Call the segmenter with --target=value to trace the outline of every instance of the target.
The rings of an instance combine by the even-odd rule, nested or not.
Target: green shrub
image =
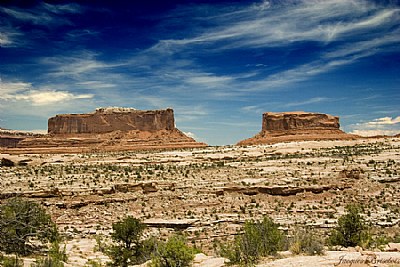
[[[3,251],[8,254],[13,253],[17,255],[27,255],[39,249],[40,247],[36,241],[41,241],[42,244],[56,240],[58,238],[58,234],[56,226],[44,209],[39,204],[18,198],[13,198],[0,206],[0,251]]]
[[[253,265],[262,257],[276,254],[277,251],[283,247],[283,233],[278,229],[278,225],[273,222],[272,219],[266,216],[261,222],[250,221],[246,221],[242,233],[236,236],[233,243],[224,244],[220,244],[220,255],[229,259],[231,264],[248,265]]]
[[[103,266],[100,259],[90,259],[86,262],[85,267],[101,267]]]
[[[156,251],[160,243],[155,237],[150,237],[150,238],[143,240],[141,246],[141,253],[140,257],[142,262],[145,262],[151,259]]]
[[[5,267],[23,267],[23,260],[16,257],[13,257],[0,255],[0,266]]]
[[[294,233],[293,237],[290,241],[290,251],[294,254],[319,255],[323,254],[323,241],[316,235],[309,230],[311,229],[297,229]]]
[[[346,207],[347,213],[338,219],[338,226],[332,231],[330,236],[328,239],[328,244],[333,245],[338,245],[346,247],[353,247],[355,246],[368,247],[371,240],[371,237],[369,233],[369,230],[362,217],[360,214],[361,210],[361,207],[356,205],[349,205]]]
[[[31,266],[36,267],[64,267],[64,263],[60,261],[54,259],[50,257],[44,257],[36,260],[34,264]]]
[[[52,243],[47,256],[36,259],[35,264],[34,262],[33,267],[64,267],[64,261],[65,263],[67,261],[66,248],[65,244],[63,249],[61,249],[60,244],[58,241],[56,241]]]
[[[142,240],[142,235],[145,228],[145,225],[141,223],[138,219],[129,216],[124,219],[112,224],[113,232],[111,235],[114,244],[110,246],[106,249],[106,253],[112,261],[107,265],[112,266],[120,266],[125,267],[130,265],[139,264],[144,262],[150,258],[150,254],[152,253],[151,248],[150,241]]]
[[[152,267],[185,267],[190,265],[194,258],[195,250],[187,245],[184,237],[180,235],[170,237],[167,242],[158,244],[158,248],[152,258]]]
[[[381,233],[377,236],[374,236],[371,241],[371,247],[377,248],[381,250],[383,250],[388,243],[389,243],[390,239],[390,238],[383,233]]]

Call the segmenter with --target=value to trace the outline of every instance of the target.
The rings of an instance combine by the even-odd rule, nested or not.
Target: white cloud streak
[[[161,40],[143,53],[161,55],[167,58],[174,54],[195,50],[200,52],[206,48],[207,53],[233,49],[252,49],[290,46],[295,43],[306,42],[319,42],[323,47],[335,43],[328,51],[310,57],[309,61],[277,73],[267,74],[263,77],[259,76],[252,81],[245,81],[245,87],[239,77],[220,75],[204,71],[205,75],[194,76],[189,72],[182,72],[188,75],[181,80],[203,88],[216,88],[215,97],[222,97],[239,95],[252,91],[261,91],[281,89],[317,76],[354,63],[364,58],[386,51],[387,48],[398,49],[400,42],[400,31],[398,27],[400,20],[400,9],[392,6],[381,6],[365,0],[305,0],[293,2],[264,3],[245,7],[240,10],[222,12],[221,14],[203,17],[197,19],[209,22],[213,26],[202,29],[196,28],[191,32],[199,33],[186,38]]]
[[[350,125],[351,130],[352,129],[351,133],[363,136],[387,135],[394,135],[400,133],[400,116],[395,117],[384,117],[375,119],[371,121]]]
[[[6,8],[4,7],[0,8],[0,12],[14,18],[15,19],[21,21],[29,22],[35,25],[42,25],[51,26],[56,25],[71,24],[70,21],[60,16],[61,15],[69,13],[81,13],[82,11],[79,5],[75,4],[54,5],[45,3],[43,4],[31,9],[11,8]]]
[[[382,136],[384,135],[388,136],[392,136],[400,133],[400,130],[353,130],[353,131],[349,133],[353,134],[366,137],[378,136]]]
[[[0,31],[0,46],[7,46],[11,44],[12,44],[11,38],[10,38],[8,34],[4,33],[1,33]]]
[[[288,103],[283,106],[287,107],[292,107],[308,105],[313,104],[329,101],[331,99],[324,97],[315,97],[304,101],[294,102]]]
[[[367,123],[367,125],[392,125],[400,123],[400,116],[399,116],[395,118],[389,117],[385,117],[379,118]]]
[[[30,83],[20,82],[4,82],[0,80],[0,100],[7,101],[7,102],[14,101],[20,102],[21,101],[27,102],[34,106],[43,106],[59,104],[68,101],[76,99],[87,99],[95,97],[93,94],[74,94],[70,92],[66,91],[60,91],[45,89],[34,89]]]
[[[10,98],[18,101],[21,100],[27,101],[31,103],[35,106],[42,106],[51,105],[64,102],[64,101],[68,101],[76,99],[86,99],[94,97],[92,94],[73,94],[69,92],[63,91],[30,91],[23,94],[21,94],[10,96]]]
[[[83,51],[70,56],[49,57],[41,59],[39,63],[49,66],[51,69],[48,75],[55,77],[60,77],[67,76],[74,77],[82,75],[86,75],[92,73],[98,72],[103,70],[112,68],[119,67],[126,63],[107,63],[96,59],[97,54],[89,51]]]
[[[0,79],[0,90],[1,94],[0,97],[11,94],[13,94],[17,93],[31,89],[31,85],[30,83],[22,82],[5,82]]]
[[[362,0],[345,1],[337,0],[308,0],[298,2],[292,5],[288,4],[276,7],[272,4],[267,8],[254,5],[242,10],[224,14],[213,18],[216,26],[195,37],[175,40],[164,40],[163,46],[180,45],[180,46],[229,41],[223,48],[258,47],[266,47],[305,41],[332,42],[356,34],[364,34],[372,28],[394,25],[398,19],[400,9],[381,9],[377,6]],[[347,20],[350,16],[353,20]]]
[[[79,82],[76,84],[85,88],[92,89],[104,89],[113,88],[117,86],[116,84],[108,83],[101,81],[82,81],[84,82]]]
[[[19,8],[15,7],[9,8],[0,6],[0,46],[5,47],[19,47],[30,43],[32,39],[37,38],[38,31],[34,36],[26,35],[24,34],[20,23],[44,26],[51,28],[57,27],[63,25],[73,25],[70,19],[62,15],[69,14],[75,14],[82,13],[84,9],[77,4],[63,4],[55,5],[44,3],[42,3],[28,9],[26,8]]]
[[[56,14],[75,13],[80,13],[83,11],[82,7],[77,4],[72,3],[70,4],[63,4],[55,5],[44,3],[42,3],[42,7],[47,10],[51,12]]]
[[[2,26],[1,23],[1,18],[0,21],[0,47],[6,47],[4,48],[10,47],[14,47],[19,45],[18,39],[22,34],[16,29],[14,29],[8,26]]]

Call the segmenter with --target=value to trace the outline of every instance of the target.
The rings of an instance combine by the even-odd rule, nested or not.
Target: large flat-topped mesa
[[[36,138],[27,138],[19,141],[15,146],[15,153],[29,153],[33,152],[38,153],[68,153],[100,151],[120,151],[144,149],[167,149],[186,148],[203,147],[208,146],[203,143],[197,142],[192,138],[187,136],[175,127],[174,113],[172,109],[158,110],[138,110],[131,108],[99,108],[94,112],[83,114],[67,114],[57,115],[48,120],[48,135],[43,136]]]
[[[138,110],[131,108],[98,108],[95,112],[84,114],[67,114],[57,115],[48,120],[48,134],[83,134],[87,133],[91,134],[102,133],[108,133],[114,131],[129,131],[133,130],[146,131],[171,130],[175,129],[174,114],[172,109],[160,110]]]
[[[297,141],[334,139],[354,139],[358,136],[348,134],[340,130],[339,117],[321,113],[315,113],[300,111],[293,112],[283,112],[281,113],[267,112],[263,114],[262,123],[262,131],[253,137],[239,142],[238,145],[269,144],[271,143]]]

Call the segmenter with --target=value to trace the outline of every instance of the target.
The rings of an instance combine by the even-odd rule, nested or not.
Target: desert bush
[[[23,267],[23,260],[16,257],[13,257],[0,255],[0,266],[5,267]]]
[[[220,244],[220,255],[229,259],[231,264],[247,265],[253,265],[262,257],[276,254],[277,251],[283,247],[283,233],[278,229],[278,225],[273,222],[272,219],[266,216],[262,221],[246,221],[243,228],[243,232],[237,235],[232,243],[224,244]]]
[[[51,219],[51,218],[39,204],[18,198],[13,198],[0,206],[0,251],[3,251],[8,254],[14,253],[17,255],[27,255],[39,249],[40,245],[32,241],[41,241],[41,243],[53,242],[59,238],[57,229],[55,224]]]
[[[355,246],[368,247],[371,240],[368,227],[365,222],[360,213],[361,211],[361,207],[357,205],[348,205],[346,208],[347,213],[341,216],[338,220],[338,226],[332,231],[328,240],[328,244],[333,245],[338,245],[342,246],[347,247]]]
[[[15,165],[15,163],[11,160],[6,158],[2,158],[0,162],[0,166],[9,167],[14,167]]]
[[[149,259],[152,252],[151,250],[153,246],[151,244],[151,240],[142,240],[142,235],[145,228],[145,225],[141,223],[138,219],[129,216],[124,219],[112,224],[113,232],[111,235],[111,237],[114,243],[106,248],[106,253],[112,261],[107,265],[112,266],[120,266],[125,267],[130,265],[139,264],[144,262]]]
[[[104,236],[100,235],[96,235],[95,238],[96,244],[94,248],[94,252],[100,251],[98,252],[106,253],[107,247],[106,243],[104,241]]]
[[[176,235],[169,238],[167,242],[163,243],[161,242],[157,245],[157,249],[154,254],[152,258],[152,262],[151,267],[186,267],[190,265],[194,258],[195,250],[187,245],[186,241],[184,237],[180,235]]]
[[[290,251],[294,254],[319,255],[323,254],[324,247],[323,246],[323,241],[309,229],[296,229],[294,233],[293,238],[290,239]]]
[[[33,265],[30,266],[37,267],[64,267],[64,263],[60,261],[54,259],[50,257],[41,257],[43,258],[38,258]]]
[[[374,235],[374,236],[371,241],[370,246],[371,244],[371,247],[380,249],[380,250],[384,249],[386,245],[390,242],[390,237],[389,237],[383,233],[378,233],[378,235]]]
[[[101,260],[97,259],[90,259],[86,262],[85,267],[103,267],[103,263],[102,265]]]
[[[67,260],[66,249],[66,244],[62,250],[58,240],[56,240],[56,241],[52,243],[47,256],[38,258],[33,265],[33,267],[64,267],[64,262],[68,261]]]

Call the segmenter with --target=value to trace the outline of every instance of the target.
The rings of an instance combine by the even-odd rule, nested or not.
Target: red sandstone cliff
[[[69,153],[99,151],[121,151],[143,149],[177,148],[203,147],[207,144],[196,142],[194,139],[187,136],[175,127],[174,117],[174,113],[172,109],[160,110],[148,110],[144,111],[128,108],[101,108],[92,113],[84,114],[64,114],[53,117],[48,120],[48,135],[38,138],[27,138],[18,142],[16,150],[35,153]]]
[[[49,119],[48,122],[48,134],[79,134],[88,133],[92,134],[101,133],[108,133],[114,131],[129,131],[133,130],[146,131],[171,130],[175,128],[173,109],[159,110],[149,110],[145,111],[127,108],[99,108],[94,113],[82,114],[70,114],[58,115]]]
[[[253,137],[239,142],[238,145],[243,145],[264,144],[280,142],[299,141],[311,140],[338,139],[354,139],[358,136],[347,134],[341,130],[340,130],[339,117],[327,114],[298,111],[296,112],[288,112],[278,113],[268,112],[263,114],[262,125],[262,129],[260,133]]]
[[[299,130],[339,130],[340,125],[339,122],[339,117],[326,114],[301,112],[290,112],[278,113],[268,112],[263,114],[262,127],[262,131],[278,132],[282,131]]]

